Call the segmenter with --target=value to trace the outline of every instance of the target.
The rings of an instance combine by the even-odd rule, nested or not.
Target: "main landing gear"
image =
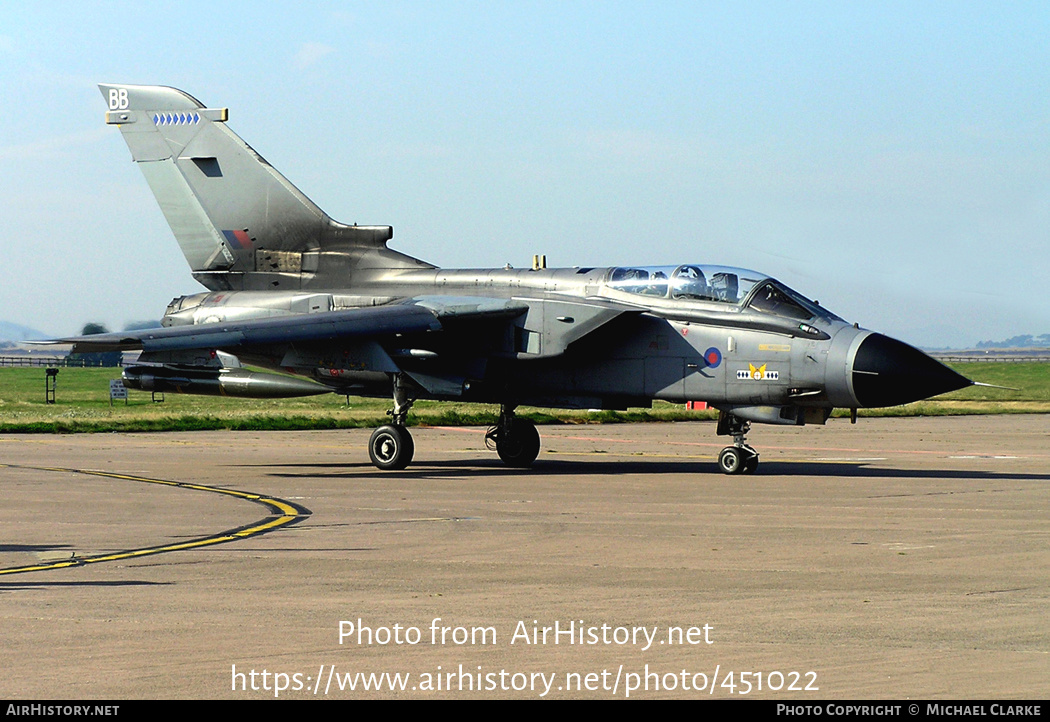
[[[413,403],[401,374],[397,374],[394,378],[393,398],[394,407],[390,414],[392,423],[378,428],[374,431],[370,439],[368,448],[371,461],[380,470],[401,470],[407,467],[414,455],[414,442],[405,424],[408,412]]]
[[[514,416],[514,406],[502,405],[499,420],[486,434],[486,445],[494,445],[501,460],[508,466],[519,468],[529,468],[537,457],[540,447],[540,437],[532,421]]]
[[[758,452],[745,442],[746,435],[750,428],[750,422],[739,418],[722,410],[719,416],[717,431],[718,435],[733,435],[734,445],[723,449],[720,453],[718,459],[718,466],[723,473],[730,474],[752,473],[757,469],[759,458]]]
[[[409,394],[409,388],[400,374],[394,376],[394,408],[390,413],[391,423],[377,428],[371,436],[368,447],[370,459],[375,466],[382,470],[403,470],[410,464],[414,454],[414,442],[405,424],[408,412],[414,401]],[[540,447],[540,437],[533,422],[514,416],[515,405],[502,405],[499,420],[485,435],[486,444],[494,447],[501,460],[510,467],[526,468],[532,465],[538,455]]]

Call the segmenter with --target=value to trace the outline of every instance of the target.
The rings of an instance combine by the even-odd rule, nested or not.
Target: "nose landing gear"
[[[746,443],[746,435],[750,428],[750,422],[739,418],[722,410],[719,416],[717,431],[717,435],[732,435],[735,445],[724,448],[720,453],[718,459],[718,466],[723,473],[730,474],[752,473],[757,469],[759,458],[758,452]]]

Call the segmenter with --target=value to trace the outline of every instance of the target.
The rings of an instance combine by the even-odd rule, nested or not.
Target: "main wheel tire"
[[[526,419],[514,418],[507,429],[498,435],[496,439],[497,452],[501,460],[508,466],[519,468],[525,468],[530,467],[537,457],[540,449],[540,437],[534,424]]]
[[[745,467],[745,458],[742,450],[736,447],[726,447],[720,453],[718,459],[718,464],[721,471],[726,474],[739,474],[743,472]]]
[[[411,461],[414,453],[414,442],[409,432],[405,427],[398,425],[384,425],[374,431],[369,442],[369,455],[372,462],[376,467],[382,470],[401,470],[407,467]]]

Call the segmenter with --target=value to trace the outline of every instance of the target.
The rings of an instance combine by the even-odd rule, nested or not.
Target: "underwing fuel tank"
[[[132,366],[124,369],[122,376],[126,387],[137,390],[248,398],[284,398],[308,396],[330,393],[331,389],[307,380],[275,374],[250,371],[241,368],[231,369],[194,369],[157,366]]]

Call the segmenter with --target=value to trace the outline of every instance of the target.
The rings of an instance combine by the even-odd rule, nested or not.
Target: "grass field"
[[[376,426],[386,422],[391,400],[347,397],[333,395],[281,400],[238,399],[166,394],[162,403],[153,403],[150,393],[129,391],[129,402],[109,402],[109,380],[121,377],[119,368],[63,368],[58,375],[56,404],[45,404],[45,373],[43,368],[4,368],[0,370],[0,433],[50,432],[54,433],[228,429],[251,430],[354,428]],[[1016,391],[975,386],[928,401],[884,409],[861,410],[861,416],[944,415],[1002,413],[1050,413],[1050,363],[971,363],[951,365],[959,372],[976,381],[1011,387]],[[657,402],[652,409],[635,409],[624,412],[598,412],[521,408],[518,412],[539,423],[595,423],[713,419],[717,411],[688,411],[681,405]],[[409,424],[438,425],[487,425],[495,422],[499,409],[492,405],[418,401],[409,417]]]

